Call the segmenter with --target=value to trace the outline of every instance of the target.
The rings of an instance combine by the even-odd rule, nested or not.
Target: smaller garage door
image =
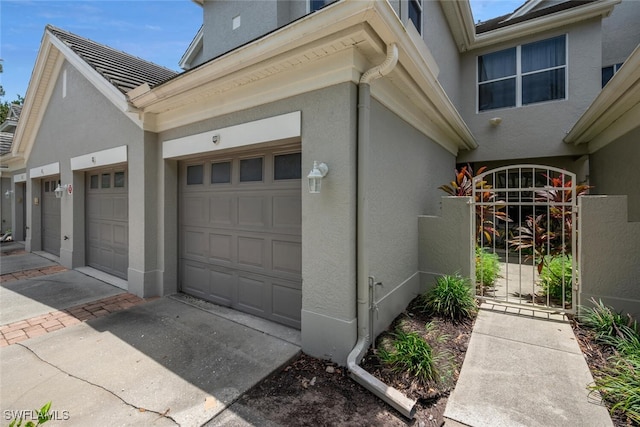
[[[301,287],[301,176],[300,153],[280,150],[266,150],[238,155],[181,163],[180,172],[180,261],[181,289],[192,295],[291,326],[299,328],[302,296]]]
[[[111,169],[107,170],[86,172],[86,211],[87,265],[116,276],[126,279],[128,267],[128,195],[127,172],[123,169]]]
[[[55,190],[60,182],[58,177],[44,178],[41,183],[42,189],[42,208],[41,212],[42,218],[42,249],[46,252],[59,256],[60,255],[61,239],[61,206],[60,199],[55,198]]]

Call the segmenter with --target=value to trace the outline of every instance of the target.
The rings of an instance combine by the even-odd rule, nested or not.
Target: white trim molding
[[[20,173],[22,174],[17,174],[13,176],[13,182],[16,183],[21,183],[26,182],[27,178],[27,174],[25,173]]]
[[[301,137],[301,111],[294,112],[241,124],[166,141],[163,142],[163,159],[169,159],[198,154],[268,142],[297,138]]]
[[[60,175],[60,163],[58,162],[53,163],[36,167],[30,169],[29,176],[31,179],[35,179],[49,176]]]
[[[127,162],[127,145],[99,151],[71,158],[70,160],[71,170],[75,171],[101,167]]]

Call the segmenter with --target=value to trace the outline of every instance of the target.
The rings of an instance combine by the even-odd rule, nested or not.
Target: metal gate
[[[577,195],[585,193],[589,186],[575,184],[575,175],[565,170],[539,165],[516,165],[486,171],[473,178],[473,199],[475,206],[474,226],[475,254],[471,271],[475,271],[476,293],[479,299],[504,303],[524,305],[534,309],[544,309],[562,313],[574,313],[577,305],[577,292],[579,281],[579,271],[577,263]]]

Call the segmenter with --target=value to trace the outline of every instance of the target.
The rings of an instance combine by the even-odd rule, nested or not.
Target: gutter
[[[367,223],[366,218],[368,210],[367,183],[367,176],[369,161],[370,137],[369,127],[370,123],[370,82],[386,75],[391,72],[398,62],[398,49],[395,43],[387,46],[387,56],[384,62],[368,70],[362,75],[358,85],[358,126],[357,149],[358,153],[357,168],[357,315],[358,340],[347,358],[347,365],[351,378],[373,393],[409,419],[414,418],[416,401],[409,399],[396,389],[385,384],[357,365],[362,359],[372,340],[373,329],[370,325],[373,292],[369,287],[376,287],[375,280],[370,280],[369,273],[368,249],[364,238],[367,234]]]

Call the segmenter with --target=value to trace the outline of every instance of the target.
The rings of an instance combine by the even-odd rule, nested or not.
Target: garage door
[[[126,169],[110,169],[108,170],[86,172],[86,207],[87,265],[116,276],[126,279],[128,266],[128,190]]]
[[[41,183],[42,189],[42,249],[46,252],[59,256],[60,255],[61,239],[61,206],[60,199],[55,198],[55,190],[60,182],[58,177],[44,178]]]
[[[301,157],[299,152],[270,150],[240,155],[180,163],[180,271],[182,291],[204,299],[291,326],[300,328],[301,292]]]

